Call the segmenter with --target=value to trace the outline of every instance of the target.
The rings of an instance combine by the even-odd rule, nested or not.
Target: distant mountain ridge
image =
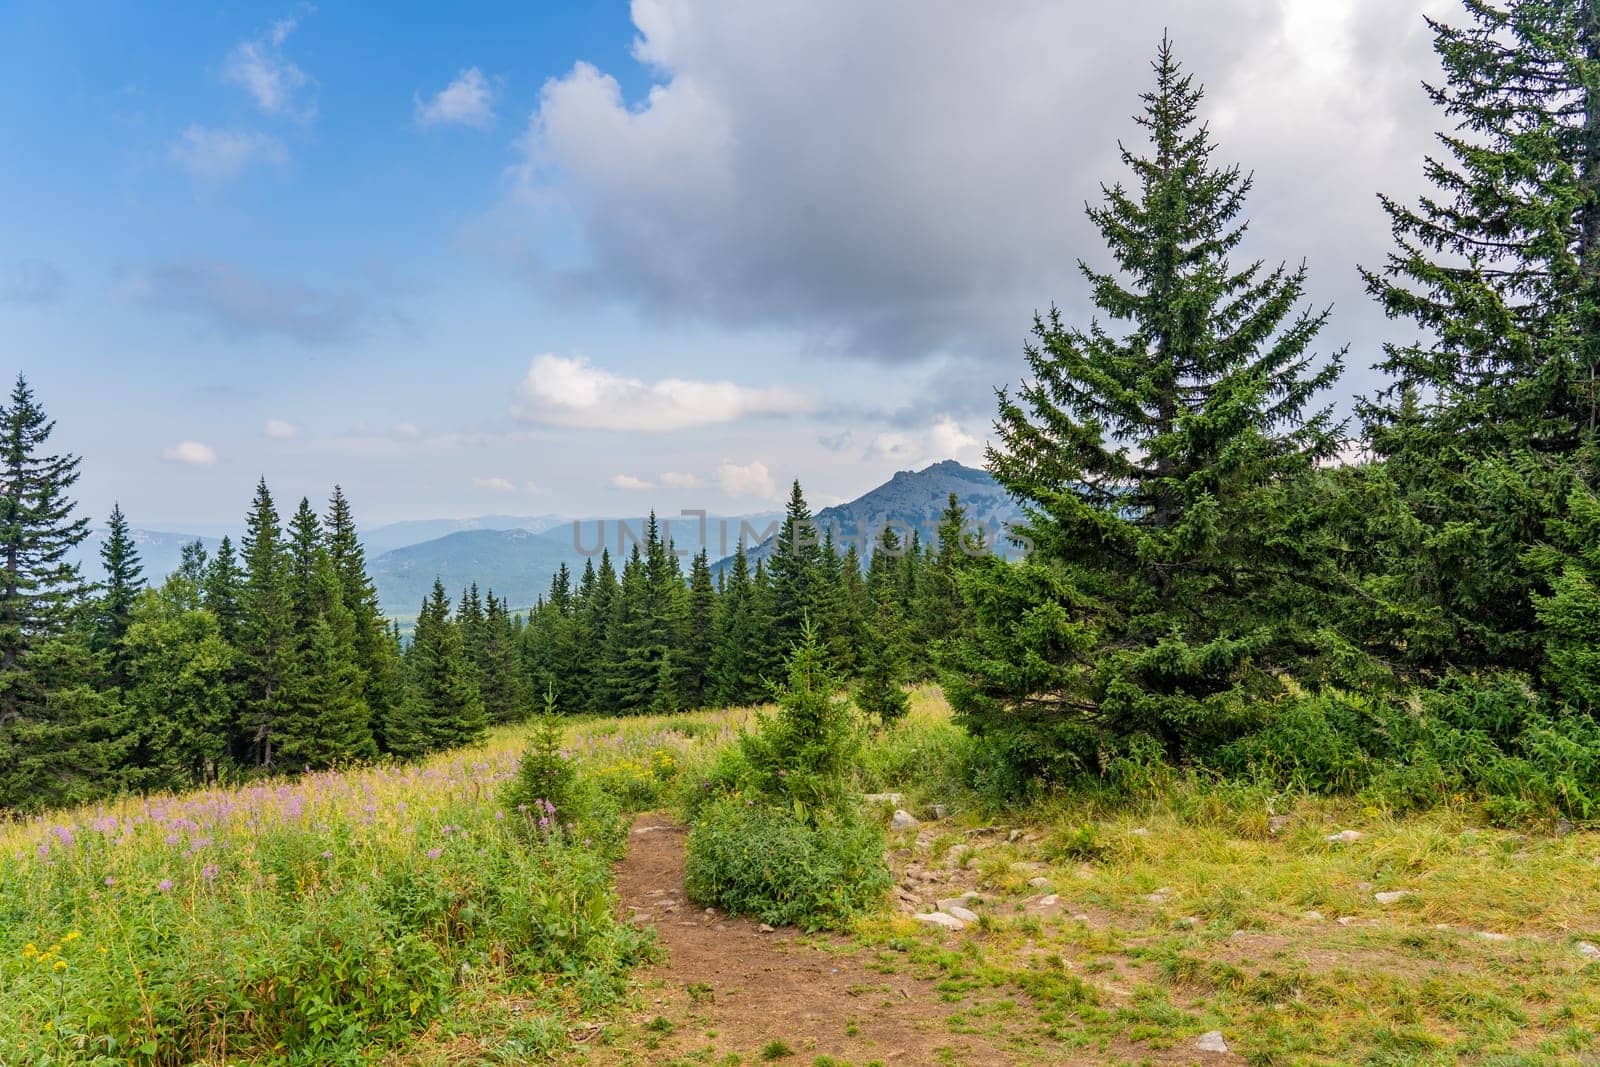
[[[643,539],[644,517],[572,519],[550,514],[535,516],[486,515],[472,518],[409,520],[377,526],[361,535],[383,612],[392,616],[411,617],[438,576],[453,599],[471,582],[508,600],[514,608],[527,608],[549,589],[551,578],[565,562],[576,577],[604,546],[616,557],[625,556],[634,541]],[[814,516],[821,530],[834,530],[841,553],[853,539],[864,559],[863,543],[891,523],[903,537],[915,529],[926,543],[934,540],[940,515],[952,491],[958,496],[972,523],[994,532],[1021,518],[1021,511],[987,472],[947,460],[916,471],[903,471],[855,500],[823,509]],[[707,516],[703,543],[719,570],[727,565],[741,533],[757,543],[750,551],[752,562],[770,557],[782,513],[766,512],[739,516]],[[177,568],[183,546],[198,539],[212,554],[220,538],[138,528],[133,532],[147,581],[156,585]],[[692,554],[703,546],[698,518],[663,514],[669,535],[680,550]],[[98,579],[104,529],[95,529],[75,554],[86,578]]]
[[[831,531],[841,555],[853,543],[863,561],[870,556],[874,542],[891,526],[903,541],[914,531],[925,544],[935,543],[940,516],[953,492],[966,513],[967,529],[981,527],[993,537],[1024,518],[1019,506],[987,471],[962,465],[954,460],[946,460],[917,471],[899,471],[888,481],[855,500],[819,510],[812,516],[822,536]],[[756,561],[769,559],[777,541],[774,536],[747,550],[753,567]],[[718,562],[719,570],[731,562],[730,556]]]

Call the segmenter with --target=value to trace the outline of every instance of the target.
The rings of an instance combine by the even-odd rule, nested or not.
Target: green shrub
[[[529,740],[513,778],[504,794],[506,808],[518,812],[520,825],[539,827],[573,820],[576,776],[575,769],[562,750],[564,727],[555,711],[553,697],[547,693],[545,711],[534,718]]]
[[[879,905],[892,882],[883,855],[885,844],[883,829],[852,805],[799,815],[792,809],[737,796],[723,796],[708,803],[689,833],[686,883],[690,896],[699,903],[717,906],[734,913],[755,915],[767,923],[800,926],[810,929],[846,927],[857,916]]]

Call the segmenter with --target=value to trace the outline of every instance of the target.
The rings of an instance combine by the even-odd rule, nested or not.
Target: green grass
[[[990,898],[981,923],[954,935],[930,930],[895,913],[879,912],[827,942],[831,951],[860,953],[897,980],[927,979],[947,1030],[991,1035],[1020,1058],[1071,1055],[1137,1062],[1218,1028],[1238,1054],[1260,1063],[1576,1063],[1600,1041],[1600,968],[1576,943],[1600,943],[1600,834],[1497,829],[1490,813],[1458,796],[1406,815],[1372,804],[1170,774],[1135,793],[1100,790],[1045,797],[1020,810],[999,809],[967,785],[970,745],[935,689],[921,689],[905,722],[868,739],[855,771],[857,789],[904,793],[902,804],[924,818],[940,803],[952,816],[890,839],[896,865],[912,862]],[[525,1062],[566,1056],[574,1029],[600,1027],[589,1049],[623,1050],[669,1031],[625,1023],[629,968],[648,953],[647,936],[614,920],[608,866],[620,843],[613,829],[585,842],[519,833],[495,796],[526,740],[523,730],[500,730],[484,748],[413,768],[356,770],[286,783],[121,802],[0,826],[0,1064],[352,1062],[377,1049],[389,1063]],[[752,713],[743,709],[665,717],[569,720],[565,737],[581,775],[628,809],[681,805]],[[1045,891],[1061,896],[1049,913],[1027,906]],[[957,843],[977,844],[958,866],[944,866]],[[1415,894],[1385,907],[1372,898],[1385,889]],[[1346,845],[1325,840],[1344,828],[1362,835]],[[706,1011],[717,1002],[709,988],[693,999]]]

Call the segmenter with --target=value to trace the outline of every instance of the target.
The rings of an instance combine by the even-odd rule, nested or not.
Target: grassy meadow
[[[563,741],[593,802],[569,831],[561,812],[507,809],[500,799],[526,739],[523,728],[498,731],[486,746],[407,767],[356,768],[234,788],[116,802],[0,825],[0,1063],[496,1063],[606,1055],[649,1064],[649,1037],[626,1021],[641,992],[630,975],[654,954],[650,932],[618,920],[610,879],[630,810],[687,809],[723,750],[755,713],[748,710],[572,721]],[[886,896],[882,908],[816,945],[869,958],[880,971],[936,978],[944,1026],[1009,1041],[1023,1062],[1036,1050],[1075,1050],[1132,1062],[1185,1049],[1198,1033],[1221,1029],[1233,1050],[1258,1063],[1580,1063],[1600,1033],[1600,835],[1564,824],[1498,828],[1466,801],[1447,797],[1423,814],[1396,814],[1362,798],[1330,800],[1176,776],[1114,793],[1044,797],[1024,810],[991,809],[971,786],[970,746],[936,689],[923,688],[906,720],[867,739],[852,774],[860,792],[896,791],[924,824],[889,836],[896,885],[925,895],[973,891],[980,920],[961,932],[931,930]],[[805,1035],[777,1035],[803,1051]]]

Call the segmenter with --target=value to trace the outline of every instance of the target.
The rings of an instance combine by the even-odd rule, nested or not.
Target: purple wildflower
[[[158,884],[157,888],[162,892],[169,892],[173,887],[173,881],[169,878],[163,878]]]
[[[427,851],[427,857],[430,859],[438,859],[442,854],[442,849],[438,848],[432,848]]]

